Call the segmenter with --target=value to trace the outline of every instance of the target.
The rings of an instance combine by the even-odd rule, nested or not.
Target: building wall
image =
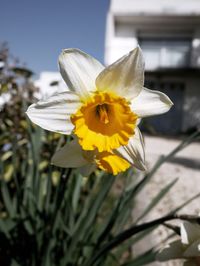
[[[114,14],[120,13],[120,14],[129,12],[134,13],[138,13],[142,14],[147,13],[158,14],[162,13],[163,14],[173,14],[171,13],[178,14],[195,14],[199,15],[200,5],[200,1],[198,0],[150,0],[152,1],[146,0],[112,0],[111,2],[110,9]]]
[[[200,77],[198,78],[192,78],[192,77],[186,80],[186,90],[184,100],[184,111],[183,122],[183,126],[182,130],[185,131],[194,127],[198,127],[199,130],[200,128]]]
[[[59,72],[51,72],[45,71],[40,73],[39,79],[38,79],[34,81],[34,85],[39,88],[38,92],[34,94],[37,99],[45,99],[56,93],[57,93],[68,90],[68,89]]]
[[[200,1],[196,0],[190,1],[184,1],[184,5],[182,2],[182,13],[180,12],[178,4],[179,0],[175,1],[173,12],[169,4],[174,2],[167,0],[168,1],[160,0],[154,0],[154,2],[161,4],[153,4],[152,1],[140,0],[142,1],[134,0],[124,0],[130,4],[126,5],[123,0],[115,0],[111,2],[111,6],[107,16],[106,38],[105,43],[105,63],[110,64],[124,54],[133,49],[138,43],[138,38],[141,33],[150,36],[156,36],[163,35],[187,37],[192,38],[192,66],[200,65],[200,53],[199,55],[200,47]],[[116,28],[121,28],[121,36],[117,35]],[[187,8],[189,3],[190,9]],[[145,10],[142,12],[142,7]],[[154,12],[151,11],[155,8]],[[194,3],[196,3],[196,8]]]
[[[166,57],[167,68],[173,70],[177,70],[177,68],[200,69],[200,0],[151,0],[111,0],[110,7],[107,17],[107,21],[105,47],[105,63],[106,65],[110,64],[137,46],[138,43],[143,39],[161,40],[164,38],[169,38],[172,40],[189,40],[190,44],[189,51],[189,60],[182,66],[174,65],[170,67],[169,58],[162,51],[161,55]],[[200,127],[200,73],[195,75],[189,74],[179,75],[169,74],[166,69],[165,79],[169,81],[174,80],[175,83],[180,82],[184,82],[184,86],[182,123],[180,131],[186,131],[195,126]],[[163,66],[156,63],[152,64],[152,63],[146,54],[146,70],[153,72],[163,67]],[[174,59],[176,55],[171,54],[172,59]]]
[[[151,89],[160,90],[167,94],[173,101],[174,105],[171,110],[167,113],[163,115],[156,117],[151,118],[150,121],[155,127],[155,123],[161,123],[165,124],[161,127],[161,133],[167,133],[172,134],[176,133],[176,128],[180,127],[180,132],[185,132],[195,127],[200,128],[200,76],[195,77],[191,75],[185,75],[185,73],[177,74],[169,75],[171,74],[163,75],[161,74],[157,75],[146,73],[146,80],[151,81],[146,85]],[[169,89],[163,88],[162,84],[168,85],[169,84],[174,85],[172,91]],[[181,95],[179,88],[182,88],[183,92]],[[165,131],[162,130],[164,127]],[[178,87],[176,91],[177,84]]]

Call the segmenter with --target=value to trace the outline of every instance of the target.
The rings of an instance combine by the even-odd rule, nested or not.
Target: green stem
[[[120,244],[124,241],[137,234],[138,233],[155,226],[158,225],[162,224],[167,221],[171,220],[178,219],[186,220],[200,223],[200,217],[187,215],[183,215],[171,214],[154,220],[149,222],[138,225],[135,225],[126,230],[121,233],[120,233],[109,242],[104,245],[94,256],[85,266],[93,266],[94,264],[101,256],[106,254],[106,253]]]

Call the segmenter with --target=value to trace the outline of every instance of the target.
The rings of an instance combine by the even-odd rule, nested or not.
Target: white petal
[[[54,165],[65,168],[73,168],[80,167],[84,166],[88,164],[88,162],[83,156],[82,150],[80,145],[78,144],[77,140],[74,140],[68,143],[54,154],[51,161]]]
[[[142,119],[140,118],[139,117],[136,121],[136,126],[138,126],[141,122]]]
[[[64,134],[70,134],[73,129],[73,126],[70,120],[71,114],[74,114],[80,105],[80,100],[78,96],[71,92],[64,92],[52,96],[45,100],[42,100],[37,103],[31,105],[28,109],[26,113],[33,123],[34,123],[47,130]]]
[[[122,146],[118,148],[115,152],[115,153],[119,155],[125,159],[131,164],[137,168],[141,170],[146,170],[145,163],[145,158],[144,145],[143,138],[139,129],[140,128],[136,128],[135,131],[135,135],[131,138],[126,146]]]
[[[200,239],[200,226],[197,224],[192,223],[190,222],[184,221],[181,225],[181,239],[183,244],[189,244],[197,240],[198,239]]]
[[[77,49],[64,49],[59,57],[59,65],[61,74],[67,85],[69,89],[70,90],[75,92],[82,97],[88,96],[88,92],[96,89],[95,80],[98,75],[104,68],[104,66],[94,58],[91,56]]]
[[[97,89],[103,91],[110,91],[114,92],[119,95],[128,99],[133,99],[139,94],[142,89],[144,82],[144,63],[142,54],[141,49],[138,47],[111,65],[107,67],[101,72],[97,78],[96,83]]]
[[[156,257],[157,260],[160,261],[165,261],[180,258],[184,257],[183,256],[183,246],[180,240],[178,240],[171,243],[167,246],[160,250]]]
[[[138,115],[140,117],[144,117],[161,114],[167,112],[171,108],[173,104],[169,97],[163,93],[162,92],[150,90],[146,88],[143,88],[140,94],[135,98],[131,101],[131,107],[132,111]]]
[[[200,257],[200,239],[199,239],[192,244],[185,250],[184,255],[186,257]]]

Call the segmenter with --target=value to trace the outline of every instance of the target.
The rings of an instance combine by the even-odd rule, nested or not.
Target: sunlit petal
[[[112,175],[117,175],[118,173],[123,172],[129,168],[130,167],[130,163],[126,160],[116,154],[115,154],[108,152],[101,152],[103,153],[98,153],[98,155],[96,157],[96,162],[99,168],[105,171],[114,174]]]
[[[28,116],[32,122],[47,130],[64,134],[71,134],[74,126],[71,122],[70,117],[77,110],[80,105],[79,97],[75,94],[71,92],[64,92],[52,96],[46,100],[42,100],[36,103],[31,105],[26,112]]]
[[[145,159],[144,144],[142,136],[140,131],[137,127],[135,130],[135,135],[129,139],[128,145],[119,147],[115,152],[117,154],[118,154],[125,159],[132,165],[141,170],[146,170],[145,163]]]
[[[76,93],[82,97],[87,97],[89,91],[93,91],[96,89],[95,80],[98,75],[104,68],[104,66],[94,58],[91,56],[77,49],[64,49],[59,57],[59,65],[61,74],[67,85],[69,90],[76,92]]]
[[[101,91],[109,91],[114,92],[118,95],[124,97],[128,99],[132,99],[136,97],[141,91],[144,84],[144,63],[142,54],[141,49],[138,47],[132,51],[128,54],[124,56],[117,61],[111,65],[105,68],[98,76],[96,81],[97,89]]]
[[[167,112],[171,108],[173,104],[169,97],[163,93],[162,92],[150,90],[146,88],[143,88],[143,89],[139,95],[131,101],[131,107],[132,111],[136,113],[139,117],[144,117],[156,115],[161,114]]]
[[[200,239],[200,226],[198,224],[194,224],[190,222],[184,221],[181,225],[181,240],[183,244],[189,244],[197,240],[198,239]]]

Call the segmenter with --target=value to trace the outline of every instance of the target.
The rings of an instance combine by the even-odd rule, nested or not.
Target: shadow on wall
[[[178,164],[183,166],[186,167],[198,170],[200,170],[200,160],[194,159],[190,159],[183,157],[177,157],[173,158],[167,161],[173,164]]]
[[[197,90],[196,95],[192,96],[193,95],[188,95],[186,103],[184,106],[184,111],[186,115],[185,114],[184,121],[184,125],[185,123],[188,127],[189,128],[195,125],[200,128],[200,104],[198,100],[197,100],[199,92]],[[200,89],[199,87],[198,89]]]

